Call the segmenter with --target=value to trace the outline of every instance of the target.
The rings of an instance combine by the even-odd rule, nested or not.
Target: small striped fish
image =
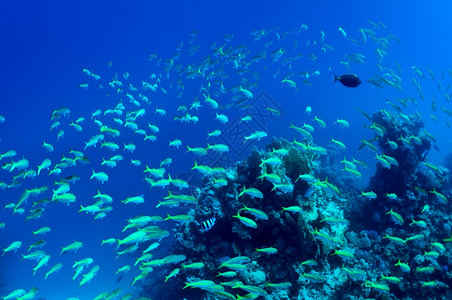
[[[207,231],[209,230],[215,225],[216,219],[217,218],[213,217],[212,218],[203,222],[202,222],[201,226],[202,226],[203,231]]]

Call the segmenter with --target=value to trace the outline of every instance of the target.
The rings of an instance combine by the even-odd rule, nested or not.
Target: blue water
[[[228,90],[246,78],[257,101],[266,100],[280,111],[281,116],[264,117],[258,122],[251,122],[249,130],[265,130],[269,136],[251,145],[263,149],[273,136],[292,140],[300,135],[289,127],[290,123],[301,126],[317,116],[327,123],[326,129],[315,127],[314,143],[330,149],[332,137],[345,143],[348,150],[338,154],[337,159],[354,157],[369,164],[356,186],[365,186],[375,171],[374,153],[359,149],[361,139],[373,139],[373,134],[364,125],[371,125],[356,107],[371,115],[375,110],[390,108],[385,101],[397,103],[396,98],[415,97],[419,103],[404,110],[406,114],[417,111],[422,114],[426,130],[435,136],[437,150],[430,150],[427,161],[441,165],[451,150],[449,118],[440,107],[452,110],[445,98],[452,80],[449,74],[451,45],[450,4],[442,1],[345,1],[326,3],[316,1],[282,4],[261,1],[191,2],[185,1],[155,4],[148,1],[62,1],[40,2],[5,2],[0,12],[1,39],[0,58],[1,115],[6,119],[0,126],[0,154],[12,149],[17,151],[14,161],[25,156],[34,170],[46,157],[52,160],[52,166],[72,149],[82,151],[91,162],[64,170],[61,176],[78,175],[82,179],[71,186],[71,192],[77,196],[76,204],[48,203],[42,218],[24,222],[33,201],[51,197],[53,182],[61,177],[45,172],[33,179],[25,179],[21,186],[0,190],[1,206],[17,202],[24,189],[49,186],[47,193],[29,199],[23,215],[12,215],[12,209],[0,209],[0,222],[7,224],[0,234],[0,244],[3,249],[18,239],[24,244],[16,253],[8,253],[0,259],[0,296],[17,289],[39,288],[38,297],[45,299],[65,299],[71,297],[90,300],[102,292],[120,288],[137,296],[142,287],[131,287],[131,281],[139,273],[135,267],[120,279],[115,274],[117,268],[134,262],[134,257],[125,255],[115,260],[114,246],[100,245],[101,239],[125,237],[120,233],[128,218],[141,214],[165,216],[167,212],[177,214],[187,212],[186,207],[179,210],[153,207],[167,194],[167,189],[151,188],[143,179],[144,165],[157,168],[163,159],[170,157],[173,161],[166,172],[190,180],[192,185],[201,186],[201,175],[191,170],[196,156],[185,152],[186,147],[205,147],[208,142],[225,143],[230,146],[229,162],[215,157],[199,158],[206,164],[229,166],[248,155],[251,147],[245,147],[230,136],[206,140],[207,133],[219,129],[226,133],[248,111],[237,108],[215,111],[205,102],[200,87],[212,84],[211,96],[224,107],[231,102],[232,93],[214,95],[218,90],[217,79],[188,79],[177,72],[177,66],[199,65],[208,55],[214,60],[212,49],[224,45],[224,50],[242,45],[249,50],[246,61],[266,50],[266,59],[249,67],[249,73],[237,74],[231,63],[224,66],[224,85]],[[144,108],[147,114],[136,123],[149,134],[148,121],[160,127],[156,142],[143,141],[143,136],[115,125],[108,115],[99,117],[105,124],[120,128],[121,137],[105,139],[119,143],[120,149],[114,152],[101,147],[83,149],[90,137],[99,132],[90,117],[95,110],[113,109],[122,99],[127,112]],[[43,226],[49,226],[53,230],[44,237],[48,244],[42,249],[52,256],[49,264],[33,276],[34,261],[20,261],[20,253],[25,253],[29,244],[38,241],[31,232]],[[377,36],[395,35],[401,42],[390,41],[386,56],[379,63],[375,43],[370,38],[364,43],[359,28],[373,28],[368,21],[381,22],[387,27],[377,32]],[[113,209],[103,220],[93,220],[93,215],[78,212],[79,206],[91,204],[98,189],[114,198]],[[403,89],[377,88],[366,81],[380,72],[376,63],[393,70],[400,64]],[[91,283],[79,288],[79,278],[73,282],[72,262],[86,257],[92,257],[100,270]],[[176,110],[183,104],[189,108],[197,96],[203,107],[188,112],[199,117],[198,123],[182,123],[172,118],[185,114]],[[337,83],[332,84],[333,74],[356,73],[364,83],[354,90]],[[135,100],[142,91],[151,101],[151,105],[134,106],[125,96],[129,83],[137,88]],[[50,131],[52,110],[68,106],[71,116],[61,118],[59,128]],[[170,231],[170,237],[163,239],[154,257],[170,252],[172,223],[159,223],[161,227]],[[161,77],[159,85],[168,93],[143,91],[142,80],[152,83],[151,74]],[[350,70],[340,63],[345,54],[359,53],[365,56],[365,64],[350,63]],[[59,256],[60,249],[75,240],[82,241],[85,246],[77,252]],[[113,170],[101,165],[102,160],[117,154],[125,157]],[[109,173],[109,181],[102,184],[89,179],[93,170]],[[143,194],[147,204],[120,204],[121,199]],[[124,83],[124,93],[118,93],[108,85],[115,75]],[[0,182],[11,183],[16,171],[0,170]],[[63,263],[63,269],[44,280],[44,274],[57,262]],[[256,42],[250,32],[272,28],[271,33]],[[68,124],[83,116],[83,132],[77,132]],[[297,90],[281,82],[289,72],[297,83]],[[273,62],[270,53],[283,47],[287,52],[277,61]],[[325,43],[335,48],[322,53],[320,43],[321,30],[325,33]],[[215,120],[215,112],[228,114],[229,124],[223,124]],[[136,143],[137,149],[132,153],[122,151],[123,143]],[[167,77],[165,70],[166,62],[180,53]],[[350,128],[341,129],[335,122],[337,118],[349,120]],[[41,147],[43,139],[56,147],[51,154]],[[420,82],[425,100],[420,99],[412,78]],[[311,86],[304,84],[299,72],[309,72]],[[167,146],[176,137],[184,143],[179,149]],[[85,68],[100,76],[98,82],[81,71]],[[347,37],[358,41],[356,46],[338,31],[340,25],[347,33]],[[423,71],[425,79],[416,77],[413,66]],[[154,113],[156,107],[166,109],[165,117]],[[187,52],[192,45],[199,45],[199,50],[192,55]],[[130,164],[130,159],[139,159],[143,165],[137,167]],[[190,45],[189,31],[197,31],[197,36]],[[426,68],[430,68],[436,76],[435,80],[430,79]],[[64,130],[64,137],[57,142],[58,130]],[[432,98],[436,99],[437,112],[431,109]],[[287,64],[285,58],[303,56]],[[308,25],[308,31],[299,31],[301,24]],[[219,65],[214,65],[209,71],[219,72]],[[310,115],[304,112],[307,106],[313,107]],[[227,35],[234,35],[229,42],[222,38]],[[442,91],[438,90],[438,81],[442,81]],[[79,87],[85,83],[90,86],[86,89]],[[181,82],[184,89],[176,89]],[[156,59],[147,58],[156,53]],[[437,116],[436,122],[430,114]]]

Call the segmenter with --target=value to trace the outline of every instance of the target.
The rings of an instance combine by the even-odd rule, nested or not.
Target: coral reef
[[[324,148],[314,145],[308,137],[301,142],[274,139],[265,151],[254,149],[247,159],[222,172],[208,173],[203,179],[203,186],[194,192],[199,204],[190,211],[190,220],[179,224],[174,231],[175,243],[173,247],[174,254],[183,254],[187,259],[179,266],[181,275],[169,276],[172,267],[161,266],[168,279],[166,285],[175,297],[189,299],[238,299],[263,297],[267,299],[356,299],[371,297],[382,299],[416,298],[431,299],[451,297],[447,283],[450,279],[451,227],[450,207],[447,202],[451,190],[446,189],[448,169],[431,164],[425,159],[430,147],[431,135],[422,130],[423,122],[417,114],[404,117],[394,112],[378,111],[371,119],[373,123],[369,128],[375,132],[375,139],[364,144],[376,154],[377,169],[368,186],[360,195],[349,176],[329,163],[335,159]],[[202,268],[191,269],[192,265],[200,264]]]
[[[310,179],[319,165],[319,157],[324,153],[309,141],[291,143],[287,141],[274,139],[265,151],[253,150],[247,160],[237,163],[234,168],[215,176],[204,176],[204,187],[197,191],[198,204],[195,209],[194,220],[179,225],[175,233],[175,242],[174,253],[182,253],[191,259],[187,263],[202,261],[206,266],[202,271],[196,270],[191,280],[211,280],[219,284],[229,278],[218,279],[217,275],[229,269],[220,266],[225,260],[235,257],[247,257],[250,261],[242,266],[234,279],[246,285],[266,287],[267,299],[295,299],[304,292],[315,298],[314,291],[302,291],[303,286],[309,287],[316,284],[313,279],[305,276],[312,273],[322,277],[322,282],[330,285],[329,292],[333,293],[341,283],[332,279],[339,276],[339,270],[344,262],[338,257],[333,257],[334,264],[330,265],[326,258],[342,247],[352,252],[354,247],[346,247],[347,243],[345,235],[348,221],[344,220],[344,201],[335,193],[324,187],[324,182],[315,182]],[[210,231],[202,231],[202,223],[214,216],[217,221]],[[181,287],[188,280],[186,276],[178,276],[171,283]],[[253,220],[257,226],[253,228],[240,221],[238,216]],[[264,219],[256,217],[252,209],[264,212],[268,217]],[[227,184],[221,187],[216,186],[215,181],[219,178],[227,179]],[[244,295],[243,291],[226,287],[229,293]],[[251,187],[262,193],[261,197],[245,190]],[[273,287],[269,284],[291,283],[284,288]],[[302,265],[302,262],[314,260],[318,266]],[[275,249],[276,253],[267,253],[265,249]],[[334,269],[333,275],[329,274]]]

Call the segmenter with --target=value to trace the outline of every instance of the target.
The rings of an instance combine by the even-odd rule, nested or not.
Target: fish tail
[[[333,83],[335,83],[338,79],[337,75],[333,73],[334,79]]]

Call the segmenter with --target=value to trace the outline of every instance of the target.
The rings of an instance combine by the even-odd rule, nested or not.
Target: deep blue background
[[[200,31],[196,43],[202,46],[196,56],[180,58],[185,64],[198,63],[209,53],[212,43],[222,44],[223,35],[234,34],[233,45],[246,45],[257,54],[263,45],[252,41],[251,31],[278,26],[278,32],[293,31],[303,23],[310,26],[305,36],[300,36],[299,51],[304,57],[294,72],[320,70],[320,78],[312,78],[313,87],[301,86],[298,93],[281,83],[281,76],[273,78],[278,62],[268,69],[252,69],[261,75],[256,92],[264,90],[284,109],[284,117],[271,122],[267,129],[269,134],[292,139],[298,135],[287,128],[291,122],[298,125],[311,122],[314,114],[328,122],[327,130],[315,129],[314,142],[326,147],[332,136],[347,143],[347,156],[366,160],[371,166],[366,178],[372,174],[374,161],[368,152],[358,152],[359,141],[373,136],[363,125],[367,121],[355,109],[356,105],[369,113],[385,107],[383,102],[400,97],[419,97],[410,79],[415,75],[410,66],[416,66],[420,69],[431,68],[439,79],[441,72],[446,72],[443,88],[451,81],[447,75],[450,64],[452,28],[449,15],[452,5],[439,1],[331,1],[288,1],[282,5],[272,1],[188,1],[153,3],[149,1],[3,1],[0,5],[0,114],[6,117],[6,123],[0,125],[0,153],[15,148],[19,157],[26,156],[34,169],[47,156],[55,163],[71,148],[81,150],[89,136],[98,132],[88,119],[94,110],[112,108],[120,101],[111,90],[108,97],[106,82],[112,80],[114,73],[130,72],[130,81],[137,87],[152,73],[161,73],[147,57],[154,53],[165,60],[173,55],[177,45],[188,40],[189,30]],[[125,154],[124,165],[108,172],[113,181],[102,185],[87,180],[93,169],[98,170],[103,157],[116,154],[89,148],[85,153],[92,161],[90,166],[73,169],[83,179],[70,190],[78,197],[78,204],[65,209],[59,205],[48,205],[43,220],[24,223],[24,216],[10,217],[10,211],[0,211],[0,220],[8,223],[0,241],[3,248],[16,239],[24,242],[23,250],[33,241],[30,231],[49,224],[52,228],[46,249],[53,256],[48,268],[58,261],[59,248],[78,238],[86,244],[79,255],[70,254],[62,258],[64,276],[43,282],[43,278],[31,275],[34,264],[27,261],[18,263],[18,255],[8,255],[0,260],[0,275],[7,286],[1,289],[5,293],[18,288],[40,287],[42,296],[51,299],[63,289],[69,292],[63,296],[91,297],[111,288],[116,279],[113,271],[130,260],[113,263],[115,255],[110,247],[98,248],[100,238],[117,237],[127,218],[138,213],[135,207],[118,206],[104,221],[93,222],[92,217],[77,213],[78,205],[89,203],[99,187],[118,201],[136,194],[144,194],[151,207],[164,196],[164,191],[151,191],[142,180],[142,169],[129,166],[130,158],[137,158],[155,168],[164,157],[172,157],[174,162],[169,169],[171,174],[187,173],[193,164],[193,157],[166,147],[170,139],[181,138],[186,146],[205,146],[205,133],[221,127],[218,123],[211,123],[216,115],[203,103],[200,124],[181,126],[170,120],[177,114],[168,102],[157,97],[145,116],[162,129],[157,142],[151,146],[140,141],[127,130],[121,130],[120,144],[133,140],[139,149],[133,155]],[[395,69],[395,61],[401,64],[404,91],[400,92],[389,88],[379,89],[365,83],[357,89],[347,89],[337,84],[331,86],[332,76],[328,67],[340,74],[348,71],[339,64],[343,53],[362,53],[366,55],[366,65],[352,65],[352,70],[365,81],[377,73],[375,47],[369,43],[355,48],[339,34],[337,27],[342,26],[354,39],[361,40],[358,28],[369,27],[368,20],[384,22],[389,32],[401,39],[401,44],[391,43],[390,52],[381,64]],[[422,112],[428,131],[436,135],[441,152],[431,152],[429,159],[439,164],[450,149],[450,129],[445,125],[447,116],[437,111],[439,123],[429,119],[431,98],[435,96],[439,105],[451,109],[433,80],[421,80],[426,101],[409,110]],[[92,256],[102,268],[89,289],[77,289],[78,283],[69,279],[73,273],[70,265],[76,259]],[[315,64],[308,59],[311,50],[304,46],[306,40],[319,40],[320,30],[326,32],[326,42],[337,49]],[[65,137],[58,144],[55,140],[56,132],[49,133],[51,110],[63,106],[71,108],[71,118],[64,120]],[[53,184],[48,178],[41,176],[16,189],[0,192],[2,204],[16,202],[23,189]],[[85,67],[102,76],[104,90],[97,90],[95,82],[81,72]],[[83,135],[75,132],[66,124],[80,116],[86,117]],[[190,105],[195,96],[201,96],[196,89],[187,85],[187,91],[177,103]],[[352,124],[350,129],[342,130],[332,124],[337,118],[345,118]],[[54,153],[48,155],[41,147],[43,138],[57,146]],[[166,107],[169,117],[160,118],[153,113],[154,107]],[[134,273],[121,282],[120,286],[126,290]],[[313,115],[307,116],[304,112],[306,105],[312,105]],[[1,180],[10,182],[10,175],[2,170]],[[86,91],[78,86],[88,81],[91,87]],[[262,147],[271,140],[267,139],[257,144]],[[111,69],[106,68],[109,61],[113,63]],[[275,49],[268,48],[267,54]]]

